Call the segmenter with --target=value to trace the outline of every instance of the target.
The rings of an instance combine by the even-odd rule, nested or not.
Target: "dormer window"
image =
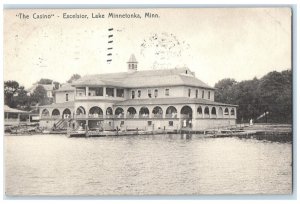
[[[150,89],[148,89],[148,97],[151,98],[152,96],[152,90]]]
[[[157,98],[158,94],[158,89],[155,89],[154,93],[154,97]]]
[[[165,89],[165,96],[169,96],[169,89]]]

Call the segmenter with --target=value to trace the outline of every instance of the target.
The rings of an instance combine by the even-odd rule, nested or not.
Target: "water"
[[[189,195],[212,194],[289,194],[292,190],[292,162],[291,155],[292,147],[291,143],[280,143],[249,139],[227,138],[202,138],[198,135],[187,136],[175,135],[160,135],[92,138],[68,138],[62,135],[36,135],[34,136],[5,136],[4,140],[5,150],[5,183],[6,195]]]

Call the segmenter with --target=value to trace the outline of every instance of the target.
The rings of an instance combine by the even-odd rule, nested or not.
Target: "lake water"
[[[6,195],[189,195],[212,194],[289,194],[292,190],[292,143],[280,143],[250,139],[228,138],[204,138],[199,135],[188,136],[184,135],[154,135],[115,137],[83,138],[68,138],[63,135],[37,135],[33,136],[4,136],[5,182]]]

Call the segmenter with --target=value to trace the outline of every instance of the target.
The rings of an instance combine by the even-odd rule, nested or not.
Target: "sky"
[[[271,71],[279,71],[291,69],[291,12],[289,8],[202,8],[178,9],[95,9],[76,10],[58,9],[38,9],[32,10],[4,9],[4,81],[15,80],[27,88],[37,81],[42,78],[49,78],[62,83],[66,82],[75,72],[83,76],[89,74],[96,74],[127,71],[127,62],[131,54],[134,54],[138,62],[138,70],[161,69],[168,69],[178,67],[187,67],[194,72],[199,79],[211,86],[220,80],[226,78],[233,78],[238,81],[259,78]],[[121,14],[139,14],[142,18],[108,18],[108,13]],[[89,19],[63,19],[63,13],[72,14],[86,14]],[[40,14],[54,14],[50,19],[33,19],[33,13]],[[158,18],[145,18],[145,13],[157,14]],[[20,13],[29,15],[29,19],[21,19],[16,15]],[[92,14],[96,15],[102,14],[106,18],[91,18]],[[106,61],[111,59],[111,63]]]

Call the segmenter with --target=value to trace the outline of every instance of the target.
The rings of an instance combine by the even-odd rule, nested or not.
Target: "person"
[[[190,129],[192,126],[192,122],[193,121],[189,120],[189,125]]]
[[[183,123],[183,127],[186,127],[186,120],[184,120]]]
[[[253,121],[251,117],[250,122],[250,126],[252,126],[253,125]]]

